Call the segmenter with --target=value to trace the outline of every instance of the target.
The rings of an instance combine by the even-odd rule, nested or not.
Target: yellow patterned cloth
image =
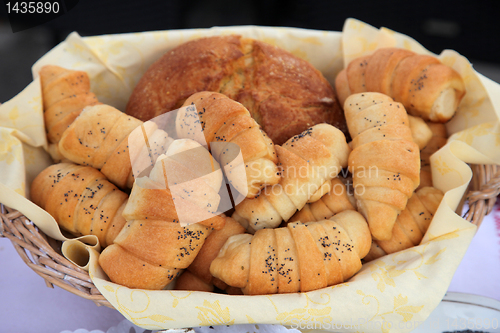
[[[336,286],[301,294],[262,296],[232,296],[198,292],[132,290],[108,281],[98,264],[99,247],[85,246],[78,240],[68,240],[62,236],[53,219],[45,212],[30,203],[25,197],[32,178],[51,162],[44,150],[46,143],[43,121],[40,87],[37,72],[46,63],[89,72],[91,89],[101,101],[123,110],[133,88],[149,65],[168,50],[183,42],[203,36],[235,33],[262,40],[284,48],[312,63],[332,83],[343,66],[355,57],[367,54],[380,47],[398,46],[420,53],[430,53],[413,39],[387,29],[377,29],[357,20],[348,19],[342,33],[288,28],[270,28],[253,26],[155,32],[82,38],[74,33],[38,61],[33,67],[34,82],[12,100],[0,106],[0,201],[21,211],[50,236],[64,241],[63,252],[71,260],[78,262],[80,256],[89,256],[87,267],[95,285],[116,309],[136,325],[153,330],[209,325],[226,325],[252,323],[273,323],[287,325],[306,331],[320,328],[338,332],[408,332],[424,321],[441,300],[459,263],[476,231],[475,227],[454,213],[465,191],[472,174],[466,163],[500,163],[499,134],[500,86],[477,73],[466,59],[453,51],[446,50],[439,56],[442,61],[456,69],[465,78],[467,93],[457,114],[447,126],[453,135],[446,146],[432,156],[432,169],[436,187],[444,191],[445,196],[420,246],[389,255],[364,265],[361,271],[347,282]],[[90,235],[85,242],[93,240]]]

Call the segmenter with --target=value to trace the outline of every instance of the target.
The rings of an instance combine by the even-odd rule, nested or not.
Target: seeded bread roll
[[[31,187],[31,200],[52,215],[61,228],[75,235],[96,235],[102,248],[112,243],[118,232],[125,225],[125,220],[121,214],[128,200],[128,195],[109,182],[102,173],[91,167],[78,165],[70,163],[53,164],[41,172],[33,181]]]
[[[122,189],[132,188],[134,178],[133,167],[129,149],[132,145],[145,146],[145,137],[147,137],[153,152],[157,149],[161,152],[165,152],[172,140],[166,132],[157,128],[156,124],[149,122],[144,123],[108,105],[100,104],[86,107],[64,132],[58,145],[60,153],[67,159],[75,163],[91,166],[98,169],[107,176],[109,180]],[[129,136],[138,127],[143,128],[137,140],[129,141]],[[134,137],[138,134],[134,133]]]
[[[214,285],[221,290],[226,290],[228,286],[220,280],[218,281],[210,274],[210,264],[217,256],[219,252],[229,237],[236,235],[245,233],[245,229],[240,224],[230,217],[225,217],[225,224],[223,228],[219,230],[215,230],[208,236],[199,253],[183,274],[177,279],[175,289],[180,290],[188,290],[211,291],[214,289]]]
[[[129,100],[126,110],[128,114],[145,121],[169,111],[179,108],[190,95],[202,91],[219,92],[243,104],[275,144],[282,144],[291,137],[316,124],[325,122],[334,125],[347,134],[344,117],[331,86],[319,71],[306,61],[297,57],[282,49],[257,40],[232,35],[202,38],[185,43],[166,53],[147,70],[135,88]]]
[[[331,190],[315,202],[306,204],[304,207],[293,215],[288,222],[294,222],[299,221],[303,223],[327,219],[345,210],[356,210],[355,205],[355,200],[352,194],[348,193],[348,190],[343,182],[339,178],[335,178],[331,181],[332,185]]]
[[[249,111],[241,104],[219,93],[209,92],[199,92],[191,96],[186,100],[183,108],[178,112],[176,122],[177,136],[186,137],[196,140],[201,132],[204,136],[204,140],[208,145],[214,158],[220,162],[226,173],[229,182],[238,189],[244,188],[240,192],[248,198],[253,198],[258,195],[261,189],[266,186],[277,184],[280,180],[278,168],[276,164],[278,161],[273,142],[268,137],[259,127],[255,120],[251,117]],[[241,158],[237,159],[240,153]]]
[[[393,101],[389,96],[378,93],[358,93],[348,97],[344,107],[349,130],[353,138],[352,145],[353,150],[349,157],[349,169],[353,175],[354,191],[358,210],[367,220],[374,239],[383,240],[390,239],[392,230],[398,214],[406,207],[407,202],[419,184],[420,162],[419,147],[413,141],[407,114],[402,104]]]
[[[206,149],[194,141],[187,139],[180,139],[172,142],[166,153],[159,156],[148,176],[138,177],[135,181],[126,207],[123,214],[127,221],[141,219],[160,220],[178,222],[183,224],[198,223],[211,228],[219,229],[224,226],[225,220],[217,210],[221,199],[219,193],[222,183],[222,175],[220,169],[207,174],[204,170],[207,165],[210,172],[214,162]]]
[[[346,167],[350,149],[342,132],[333,126],[326,124],[318,124],[298,135],[291,138],[281,146],[276,145],[282,176],[278,184],[266,187],[256,199],[247,198],[237,205],[232,217],[239,222],[250,232],[264,228],[272,228],[278,226],[282,220],[288,221],[296,211],[302,209],[307,202],[322,186],[326,182],[336,177],[343,167]]]
[[[355,211],[344,211],[327,220],[303,224],[299,222],[289,223],[287,227],[272,229],[262,229],[257,231],[255,235],[243,234],[231,236],[225,244],[211,265],[210,270],[213,276],[234,287],[241,288],[244,294],[251,295],[303,292],[319,289],[346,281],[361,269],[361,259],[369,252],[371,241],[370,232],[363,217]]]
[[[49,153],[56,162],[64,161],[64,157],[60,154],[57,145],[60,140],[62,135],[67,128],[82,111],[84,107],[97,104],[99,103],[94,93],[90,92],[90,81],[86,72],[80,71],[70,70],[54,65],[47,65],[42,67],[39,73],[40,77],[44,114],[44,119],[49,145]]]
[[[378,92],[390,96],[396,101],[402,103],[409,114],[420,117],[427,121],[446,123],[455,113],[461,100],[465,94],[465,84],[460,75],[450,67],[443,64],[435,57],[417,54],[407,50],[396,48],[382,48],[377,50],[373,54],[355,59],[343,70],[337,76],[335,86],[342,106],[349,95],[364,92]]]
[[[367,262],[378,258],[388,254],[397,252],[415,246],[419,245],[430,224],[435,213],[443,197],[443,192],[433,187],[423,187],[415,192],[409,200],[407,206],[399,215],[393,228],[392,236],[389,240],[383,241],[373,240],[369,254],[363,260]]]
[[[218,192],[221,186],[222,178],[217,174],[204,174],[205,164],[210,165],[210,161],[203,161],[200,157],[210,158],[208,151],[196,142],[188,139],[181,139],[172,142],[165,155],[159,156],[148,176],[138,177],[135,181],[127,204],[122,214],[127,223],[116,237],[113,244],[106,248],[99,257],[99,263],[103,270],[113,282],[132,288],[151,289],[164,289],[185,269],[191,264],[198,254],[207,238],[214,229],[224,228],[225,219],[214,212],[218,207],[220,199]]]
[[[126,224],[115,239],[114,243],[103,250],[99,257],[99,264],[103,270],[113,282],[132,288],[148,289],[152,290],[163,289],[175,279],[192,261],[196,256],[206,238],[213,229],[197,223],[183,227],[177,222],[161,220],[132,220]]]

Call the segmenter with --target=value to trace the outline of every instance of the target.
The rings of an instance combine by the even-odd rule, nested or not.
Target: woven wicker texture
[[[96,288],[90,279],[89,274],[63,257],[60,250],[61,242],[49,238],[21,213],[0,204],[0,235],[9,239],[25,263],[45,280],[47,286],[51,288],[55,285],[78,296],[94,301],[98,305],[103,305],[113,308]],[[465,213],[463,217],[475,225],[479,226],[486,215],[490,213],[500,192],[500,165],[471,165],[473,172],[473,178],[457,212],[461,213],[465,203],[469,208]]]
[[[102,296],[92,282],[88,273],[66,259],[60,252],[61,242],[48,237],[42,232],[20,212],[8,208],[0,203],[0,235],[9,239],[24,262],[39,275],[44,278],[47,286],[52,288],[55,285],[78,296],[94,301],[98,305],[103,305],[113,308],[109,302]]]

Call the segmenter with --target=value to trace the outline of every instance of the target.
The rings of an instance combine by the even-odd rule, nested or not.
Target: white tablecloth
[[[118,311],[102,306],[98,307],[92,302],[79,297],[57,287],[53,289],[47,288],[44,281],[22,261],[9,240],[5,238],[0,238],[0,332],[18,332],[58,333],[64,331],[72,332],[83,327],[86,331],[99,330],[105,332],[111,328],[119,326],[124,318]],[[494,211],[485,218],[469,248],[450,285],[449,291],[467,293],[484,296],[500,300],[500,201],[498,201]]]

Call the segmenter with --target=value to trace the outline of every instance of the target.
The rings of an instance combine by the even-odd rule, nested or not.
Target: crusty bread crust
[[[241,36],[232,35],[203,38],[185,43],[168,52],[148,69],[136,86],[128,102],[126,113],[144,121],[180,107],[189,96],[197,92],[206,91],[220,92],[244,105],[269,136],[275,144],[282,144],[289,138],[316,124],[324,122],[334,125],[346,133],[345,121],[332,87],[319,71],[306,61],[282,49],[257,40],[240,38]]]

